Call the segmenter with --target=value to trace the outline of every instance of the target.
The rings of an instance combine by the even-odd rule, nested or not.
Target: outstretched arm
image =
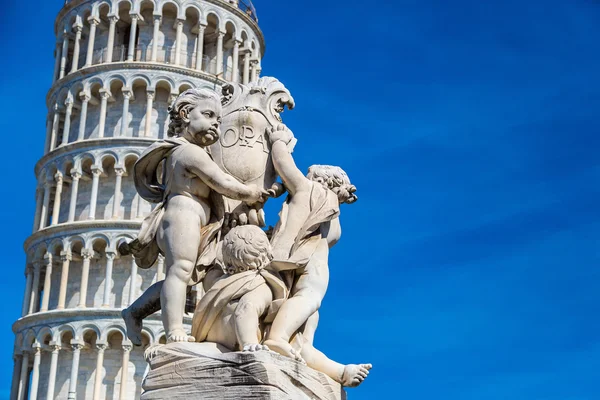
[[[221,194],[230,198],[247,202],[252,203],[260,201],[264,192],[257,187],[248,186],[238,181],[234,178],[223,171],[218,166],[202,148],[189,146],[189,149],[183,155],[183,161],[187,170],[196,175],[212,189]]]
[[[308,188],[309,182],[302,172],[298,169],[293,158],[288,149],[287,145],[283,141],[279,140],[272,143],[272,157],[273,163],[278,174],[281,178],[285,186],[292,195],[301,190]]]

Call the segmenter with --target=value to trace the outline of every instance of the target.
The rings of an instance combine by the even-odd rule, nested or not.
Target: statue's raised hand
[[[295,140],[294,134],[292,132],[287,126],[283,124],[278,125],[267,129],[267,135],[271,143],[272,144],[278,141],[283,141],[287,146],[291,142]]]

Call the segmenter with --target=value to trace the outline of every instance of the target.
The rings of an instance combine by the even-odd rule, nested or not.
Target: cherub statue
[[[197,305],[192,324],[192,334],[198,342],[208,341],[221,344],[231,350],[257,351],[269,349],[260,344],[262,340],[263,319],[269,314],[270,308],[274,300],[285,299],[288,293],[287,288],[278,273],[271,272],[267,269],[273,257],[271,245],[265,232],[257,226],[251,225],[236,226],[225,235],[222,244],[222,260],[227,273],[208,290]]]
[[[329,277],[328,258],[329,248],[336,244],[341,235],[341,226],[339,220],[339,206],[343,203],[351,204],[357,200],[356,189],[351,183],[346,173],[340,167],[320,165],[313,165],[306,176],[297,168],[286,143],[293,140],[293,134],[282,124],[271,131],[269,136],[272,146],[272,157],[275,168],[288,191],[289,195],[280,212],[280,220],[273,233],[272,242],[274,257],[272,268],[283,272],[292,295],[281,307],[273,322],[265,344],[272,350],[289,357],[302,360],[301,355],[290,345],[290,338],[318,311],[327,289]]]
[[[261,344],[263,333],[277,310],[277,305],[288,295],[286,286],[277,272],[268,270],[273,257],[272,248],[264,231],[252,225],[234,227],[224,238],[222,246],[222,258],[228,273],[215,283],[203,297],[197,306],[193,320],[192,335],[200,342],[206,341],[220,344],[231,350],[256,351],[269,351],[268,345]],[[368,376],[371,364],[340,364],[328,358],[298,333],[293,341],[301,356],[309,367],[324,373],[343,385],[351,387],[358,386]]]
[[[251,204],[263,202],[268,194],[256,186],[246,186],[221,170],[205,149],[219,139],[222,108],[219,95],[211,90],[201,89],[190,89],[179,95],[169,110],[171,119],[168,132],[170,139],[157,142],[148,148],[136,163],[134,169],[135,186],[138,192],[144,199],[159,204],[143,223],[138,238],[131,243],[120,246],[121,253],[133,254],[140,268],[150,268],[160,252],[165,255],[167,267],[166,279],[153,286],[123,313],[129,336],[135,344],[141,332],[141,318],[148,313],[148,308],[162,307],[162,318],[168,342],[195,341],[184,331],[183,320],[188,283],[198,268],[206,268],[214,263],[219,233],[223,222],[221,195]],[[161,163],[163,167],[162,180],[157,175]],[[160,303],[155,296],[160,290]]]

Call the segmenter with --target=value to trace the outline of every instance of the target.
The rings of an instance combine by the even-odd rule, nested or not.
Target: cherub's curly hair
[[[222,251],[224,264],[226,269],[229,274],[233,274],[243,272],[250,270],[259,270],[265,268],[273,258],[272,249],[269,241],[265,232],[257,226],[251,225],[245,225],[233,228],[224,238]]]
[[[197,106],[199,102],[206,100],[214,100],[220,107],[221,101],[220,96],[214,91],[207,89],[188,89],[179,95],[168,109],[170,121],[167,133],[169,137],[178,136],[182,134],[189,123],[189,120],[181,115],[181,111],[185,111],[186,116]]]
[[[320,183],[325,187],[333,191],[338,197],[339,202],[350,204],[355,202],[358,198],[354,193],[356,192],[356,187],[352,185],[348,176],[340,167],[327,165],[312,165],[308,171],[307,178],[313,181]]]

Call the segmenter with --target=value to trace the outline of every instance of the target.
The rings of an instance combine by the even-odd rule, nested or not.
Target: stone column
[[[49,152],[50,144],[50,140],[52,132],[52,118],[50,118],[52,114],[52,112],[50,111],[47,118],[46,125],[46,132],[44,148],[44,154],[48,153]]]
[[[128,46],[127,61],[134,61],[135,50],[136,40],[137,27],[139,15],[134,13],[130,13],[131,21],[130,30],[130,34]]]
[[[161,281],[165,279],[165,264],[164,266],[165,259],[163,255],[159,255],[158,257],[157,276],[157,281]]]
[[[75,39],[73,51],[73,56],[71,68],[70,73],[75,73],[78,69],[79,59],[80,47],[80,43],[82,34],[83,26],[77,22],[73,27],[75,31]]]
[[[91,260],[93,256],[93,251],[89,249],[82,249],[81,254],[83,260],[80,289],[80,297],[78,307],[81,308],[86,308],[87,292],[88,286],[89,272]]]
[[[198,27],[197,48],[196,53],[196,62],[195,69],[200,71],[202,68],[203,49],[204,41],[204,36],[206,25],[202,24],[199,24]]]
[[[38,308],[39,296],[39,286],[41,270],[41,265],[40,261],[34,261],[34,271],[32,287],[29,306],[29,310],[28,314],[33,314],[31,313],[37,312]]]
[[[22,311],[21,316],[25,316],[29,314],[29,308],[31,297],[33,280],[33,276],[34,272],[32,267],[28,266],[26,269],[26,285],[23,302],[22,307]]]
[[[20,378],[20,382],[18,390],[18,397],[17,395],[18,400],[25,400],[25,393],[26,393],[29,381],[29,376],[28,372],[29,366],[29,351],[23,351]]]
[[[60,115],[59,112],[59,108],[57,104],[55,104],[54,111],[52,127],[51,135],[50,140],[49,151],[55,150],[54,149],[56,145],[56,140],[58,133]]]
[[[90,205],[88,219],[93,220],[95,219],[98,193],[99,181],[100,176],[103,172],[101,167],[95,165],[91,167],[93,177],[92,178],[92,186],[90,198]]]
[[[55,55],[55,62],[53,78],[53,83],[57,81],[58,79],[60,69],[61,55],[62,40],[57,40],[56,44]]]
[[[71,191],[70,204],[69,209],[68,222],[73,222],[75,219],[76,207],[77,203],[78,191],[78,187],[79,181],[82,175],[79,171],[73,169],[70,171],[72,180],[71,187]]]
[[[45,273],[44,285],[43,292],[42,302],[40,312],[48,311],[49,307],[49,302],[51,287],[51,283],[53,264],[52,253],[46,253],[44,257]]]
[[[34,233],[39,229],[39,225],[42,206],[43,198],[43,192],[39,186],[37,189],[36,187],[36,209],[34,218],[33,233]]]
[[[251,73],[250,82],[253,82],[257,80],[257,69],[258,61],[256,60],[252,60],[251,63]]]
[[[58,301],[57,310],[61,310],[65,308],[66,296],[68,281],[70,262],[72,260],[72,256],[70,251],[66,251],[62,250],[60,255],[62,264],[61,273],[61,279],[60,284]]]
[[[50,370],[49,371],[46,399],[50,400],[55,398],[55,385],[57,369],[58,360],[59,352],[61,348],[60,344],[56,342],[51,341],[49,345],[49,349],[51,352]]]
[[[246,52],[244,55],[244,59],[243,60],[244,64],[243,75],[243,82],[241,82],[245,85],[249,83],[250,69],[250,52]]]
[[[152,63],[157,61],[158,53],[158,39],[160,31],[161,17],[160,15],[154,15],[153,18],[153,37],[152,42],[151,59]]]
[[[114,46],[115,32],[116,24],[119,19],[119,17],[115,15],[111,15],[109,18],[109,28],[107,44],[106,62],[110,63],[112,61]]]
[[[123,95],[123,114],[121,123],[120,136],[123,137],[126,135],[129,123],[129,103],[133,96],[133,91],[130,89],[125,87],[122,89]]]
[[[131,275],[130,279],[129,296],[128,305],[130,305],[136,300],[137,290],[137,283],[136,285],[137,277],[137,270],[138,268],[134,258],[132,255],[131,264]]]
[[[232,81],[237,83],[238,81],[239,83],[239,49],[241,42],[236,39],[234,39],[233,55],[232,72]]]
[[[123,346],[121,377],[120,393],[119,398],[121,400],[127,399],[127,390],[128,370],[129,358],[132,347],[131,343],[124,343]]]
[[[31,385],[29,393],[29,400],[37,400],[39,381],[40,372],[41,352],[41,346],[39,343],[35,342],[32,347],[33,347],[34,360],[33,361],[33,368],[31,381]]]
[[[152,122],[153,102],[155,94],[154,89],[147,89],[147,103],[146,110],[144,136],[147,137],[152,137]]]
[[[95,376],[94,383],[93,400],[101,400],[100,393],[102,385],[102,375],[104,355],[105,350],[108,348],[108,344],[106,342],[97,340],[96,347],[98,352],[97,357],[96,371]]]
[[[22,354],[14,354],[13,357],[14,363],[13,370],[13,374],[11,387],[10,400],[14,400],[17,399],[19,387],[20,377],[20,373],[22,366]]]
[[[84,140],[85,136],[85,132],[87,115],[88,104],[91,98],[91,95],[85,92],[81,92],[79,95],[82,103],[80,113],[80,122],[78,135],[77,140],[79,141]]]
[[[80,352],[84,346],[84,342],[73,339],[71,340],[71,344],[73,351],[73,355],[70,378],[68,394],[68,400],[76,400],[77,383],[79,366]]]
[[[110,306],[111,287],[112,279],[113,264],[117,254],[115,251],[106,251],[106,266],[105,281],[103,302],[102,307],[109,308]]]
[[[95,43],[96,30],[98,25],[100,24],[100,20],[97,17],[91,16],[87,19],[90,25],[89,31],[87,51],[85,64],[84,67],[88,67],[92,65],[93,61],[93,55]]]
[[[46,227],[46,221],[48,216],[50,199],[50,183],[51,182],[47,181],[44,184],[44,194],[42,208],[40,218],[40,229],[42,229]]]
[[[143,201],[144,201],[141,196],[138,195],[137,200],[136,215],[136,219],[140,219],[144,217],[142,210]]]
[[[59,79],[61,79],[65,76],[66,72],[66,63],[69,44],[69,34],[65,29],[63,32],[63,36],[62,47],[60,65],[59,75]]]
[[[61,197],[62,192],[63,188],[63,177],[62,173],[58,172],[54,176],[56,184],[55,193],[51,223],[51,226],[57,225],[59,222],[60,213]]]
[[[182,35],[183,25],[184,21],[178,18],[176,22],[176,44],[175,53],[176,51],[174,62],[175,65],[181,65],[181,53]]]
[[[101,98],[100,111],[99,126],[98,137],[100,138],[104,137],[105,131],[105,127],[107,110],[107,106],[108,100],[111,96],[111,94],[109,90],[103,88],[99,90]]]
[[[223,32],[219,30],[217,33],[217,44],[216,65],[216,73],[214,73],[218,76],[223,74],[223,39],[225,32]],[[221,78],[225,78],[222,75]]]
[[[122,178],[124,174],[125,170],[117,166],[115,169],[116,180],[115,178],[115,187],[113,205],[112,219],[118,219],[119,215],[121,199],[121,194]]]
[[[65,103],[66,107],[66,108],[64,124],[62,137],[61,146],[68,144],[69,136],[70,133],[71,117],[73,106],[73,100],[69,98],[68,97]]]

